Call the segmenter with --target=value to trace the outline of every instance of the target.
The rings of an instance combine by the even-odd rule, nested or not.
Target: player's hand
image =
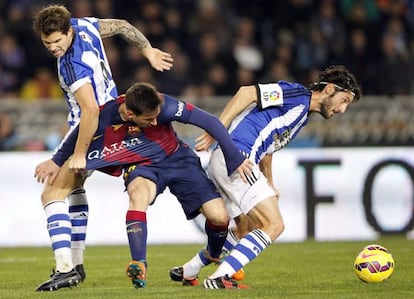
[[[211,135],[205,132],[204,133],[195,139],[195,147],[196,151],[208,151],[209,149],[216,141]]]
[[[249,159],[246,158],[241,165],[237,168],[237,172],[238,172],[243,181],[243,182],[248,183],[248,178],[251,178],[252,176],[254,163]]]
[[[163,72],[165,70],[170,70],[173,66],[173,60],[172,55],[168,53],[160,50],[161,49],[149,47],[151,48],[147,48],[143,49],[143,55],[147,58],[151,65],[155,70]]]
[[[76,173],[80,173],[84,171],[86,168],[86,158],[82,155],[78,155],[74,154],[69,160],[69,164],[68,166],[70,170]]]
[[[41,163],[35,168],[35,172],[34,176],[37,180],[37,182],[45,183],[45,180],[48,184],[52,185],[58,174],[60,169],[61,168],[50,159]]]

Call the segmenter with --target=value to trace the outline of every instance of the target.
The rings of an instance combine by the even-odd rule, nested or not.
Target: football
[[[390,252],[384,247],[376,244],[366,245],[363,249],[362,248],[356,257],[354,263],[354,270],[359,279],[366,283],[370,283],[381,282],[388,279],[392,274],[394,270],[395,264],[394,260]]]

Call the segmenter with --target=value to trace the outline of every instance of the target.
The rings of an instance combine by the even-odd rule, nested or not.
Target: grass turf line
[[[247,290],[205,290],[201,284],[197,287],[184,287],[179,283],[169,280],[168,271],[171,267],[182,264],[194,255],[202,246],[201,244],[189,245],[152,245],[148,247],[148,261],[149,265],[147,287],[143,289],[135,289],[125,274],[125,269],[130,257],[128,246],[89,246],[85,253],[87,277],[85,282],[73,289],[61,289],[55,292],[40,293],[34,292],[37,285],[47,279],[54,265],[53,255],[50,248],[29,247],[9,248],[0,248],[0,298],[60,298],[68,296],[82,298],[109,298],[113,299],[140,298],[164,298],[173,299],[190,298],[217,299],[218,295],[222,299],[233,298],[414,298],[414,285],[412,281],[414,275],[413,240],[407,240],[405,236],[388,236],[375,241],[341,242],[321,242],[309,241],[294,243],[276,243],[267,248],[255,261],[245,267],[246,274],[243,282],[251,287]],[[375,284],[367,284],[358,280],[353,269],[353,261],[358,251],[364,246],[372,243],[381,244],[390,250],[395,260],[396,266],[392,277],[387,281]],[[201,272],[200,281],[215,270],[216,265],[210,265]]]

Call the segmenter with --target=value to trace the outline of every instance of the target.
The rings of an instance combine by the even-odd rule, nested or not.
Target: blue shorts
[[[202,166],[199,158],[189,146],[185,144],[181,144],[177,150],[160,163],[149,165],[138,165],[126,167],[124,173],[125,187],[137,177],[144,177],[154,182],[157,186],[157,192],[156,196],[162,193],[168,186],[171,193],[176,196],[183,209],[187,219],[191,219],[195,217],[200,213],[200,209],[203,204],[213,199],[221,197],[212,181],[208,177]]]

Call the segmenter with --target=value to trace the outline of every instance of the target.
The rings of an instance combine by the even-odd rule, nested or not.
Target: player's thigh
[[[156,184],[150,179],[138,176],[133,179],[127,186],[127,190],[129,198],[129,209],[132,210],[142,211],[146,211],[148,207],[154,200],[156,196],[157,188]]]
[[[77,174],[70,170],[68,166],[68,162],[65,162],[61,168],[53,184],[45,184],[45,186],[41,197],[43,205],[44,205],[53,201],[60,200],[64,200],[74,188],[82,185],[83,180],[80,174]]]
[[[191,219],[197,216],[200,212],[205,203],[212,202],[219,199],[220,195],[217,191],[215,186],[203,169],[198,157],[191,152],[186,154],[179,156],[180,160],[176,158],[173,162],[169,162],[166,166],[166,170],[158,172],[159,177],[163,179],[167,184],[171,193],[178,199],[186,215],[187,219]],[[214,216],[216,220],[222,223],[224,209],[224,205],[220,198],[219,207],[216,212],[208,208],[213,203],[209,203],[207,206],[209,220]]]

